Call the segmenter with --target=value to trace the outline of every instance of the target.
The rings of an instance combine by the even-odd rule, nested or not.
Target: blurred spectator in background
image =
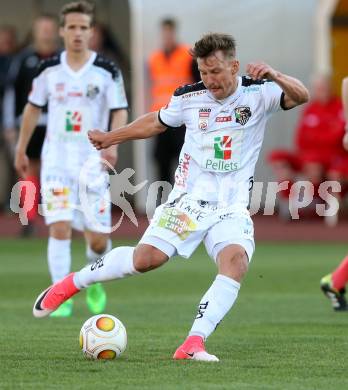
[[[337,180],[343,184],[348,176],[348,155],[342,145],[342,139],[344,132],[344,124],[343,107],[340,99],[332,94],[330,77],[321,75],[315,77],[312,82],[312,98],[305,108],[300,119],[296,130],[295,151],[275,150],[268,156],[276,177],[279,182],[286,180],[290,181],[289,186],[299,177],[312,183],[314,187],[314,197],[318,197],[318,187],[324,180]],[[286,215],[284,211],[288,206],[289,189],[281,192],[280,197],[280,215]],[[337,223],[337,216],[326,218],[327,223],[331,225]]]
[[[108,58],[120,66],[124,66],[129,68],[129,63],[125,57],[117,41],[115,40],[107,26],[101,23],[97,22],[94,26],[93,30],[93,34],[89,42],[89,48],[94,51],[95,51]]]
[[[124,82],[128,99],[130,102],[130,92],[131,94],[130,85],[131,87],[130,78],[130,64],[129,60],[123,51],[116,38],[112,34],[109,28],[105,25],[97,22],[94,26],[93,30],[93,34],[89,42],[89,48],[94,51],[113,61],[114,63],[118,65],[121,70],[124,80]]]
[[[2,101],[5,88],[6,78],[7,80],[7,75],[11,60],[17,49],[17,36],[15,28],[12,26],[0,26],[0,97]]]
[[[23,110],[27,102],[28,96],[32,85],[32,81],[36,74],[38,65],[41,60],[48,58],[57,53],[58,47],[58,24],[55,18],[49,15],[41,15],[33,22],[32,33],[32,44],[22,50],[16,55],[11,63],[8,76],[8,83],[5,91],[3,105],[3,119],[4,135],[7,145],[9,151],[12,156],[11,164],[13,164],[14,149],[16,144]],[[47,107],[39,119],[38,125],[30,142],[27,151],[30,162],[27,180],[31,181],[35,185],[36,191],[34,204],[30,209],[26,210],[29,224],[23,226],[22,235],[27,236],[33,234],[33,223],[37,216],[37,209],[40,191],[39,186],[40,159],[41,151],[45,135],[47,122]],[[25,191],[21,193],[22,199],[26,196]]]
[[[0,203],[1,208],[7,207],[6,202],[8,197],[7,195],[10,189],[11,181],[10,177],[14,176],[14,170],[12,166],[12,159],[7,149],[4,145],[3,134],[3,112],[2,108],[3,104],[3,99],[9,67],[13,56],[17,49],[17,34],[14,26],[4,25],[0,27],[0,131],[1,136],[0,141],[1,149],[7,163],[7,171],[5,175],[5,180],[3,177],[4,193],[1,197]]]
[[[156,111],[168,104],[175,89],[179,86],[192,83],[200,80],[200,76],[198,70],[196,62],[189,53],[189,46],[178,43],[177,36],[177,28],[175,20],[171,19],[165,19],[161,21],[160,30],[161,48],[152,53],[148,61],[151,102],[149,109],[152,111]],[[176,163],[184,141],[185,133],[185,127],[183,126],[175,129],[170,128],[156,137],[155,142],[154,156],[157,163],[159,179],[164,181],[171,182],[173,177],[171,168],[174,160]]]

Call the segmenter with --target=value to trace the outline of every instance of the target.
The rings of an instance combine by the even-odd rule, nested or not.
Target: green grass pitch
[[[243,285],[236,305],[207,342],[207,350],[221,358],[221,363],[205,363],[185,361],[176,362],[171,360],[173,352],[185,337],[191,325],[199,300],[214,278],[215,266],[201,247],[189,262],[178,257],[159,270],[125,280],[107,283],[106,287],[109,297],[107,312],[120,318],[126,326],[128,334],[128,347],[123,356],[115,361],[86,361],[79,349],[78,336],[81,325],[89,316],[82,293],[75,299],[74,316],[68,319],[33,319],[31,312],[35,297],[49,282],[46,260],[46,240],[1,240],[0,303],[0,389],[208,389],[261,389],[294,390],[341,389],[348,388],[347,367],[348,343],[347,339],[348,313],[334,313],[319,289],[319,278],[337,265],[348,249],[345,244],[271,244],[259,243],[248,275]],[[80,268],[84,260],[84,243],[78,240],[73,243],[73,270]],[[114,246],[129,243],[114,241]]]

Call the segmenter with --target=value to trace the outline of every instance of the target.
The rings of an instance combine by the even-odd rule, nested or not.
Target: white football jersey
[[[86,64],[78,71],[72,70],[67,63],[65,50],[60,55],[42,62],[39,68],[37,77],[33,81],[33,87],[28,99],[31,104],[43,108],[48,102],[48,118],[47,131],[41,156],[44,168],[50,170],[60,169],[64,166],[68,168],[70,173],[77,173],[85,161],[93,155],[98,156],[100,152],[95,149],[88,140],[87,132],[92,129],[107,130],[110,111],[128,107],[125,94],[121,72],[112,62],[93,52]]]
[[[170,103],[159,111],[159,120],[168,127],[178,127],[184,124],[186,128],[185,141],[179,157],[179,163],[175,175],[175,185],[170,200],[182,193],[189,193],[193,199],[222,202],[222,207],[233,204],[244,208],[248,206],[249,200],[249,192],[252,186],[255,166],[263,140],[266,123],[270,115],[283,107],[284,92],[276,83],[266,80],[254,81],[248,77],[238,77],[238,87],[232,95],[223,100],[216,100],[211,93],[207,90],[202,82],[178,88],[172,97]]]

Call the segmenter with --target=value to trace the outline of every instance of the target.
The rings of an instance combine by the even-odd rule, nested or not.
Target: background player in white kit
[[[238,77],[239,63],[235,57],[235,42],[231,36],[222,34],[208,34],[195,44],[192,53],[197,60],[203,82],[178,88],[167,106],[158,112],[148,113],[126,126],[105,134],[97,130],[89,132],[89,139],[98,150],[128,140],[146,138],[161,132],[168,126],[173,127],[185,124],[187,129],[185,141],[176,173],[174,188],[165,204],[158,207],[149,227],[137,247],[117,247],[97,261],[95,265],[72,274],[40,294],[34,305],[33,314],[37,317],[45,316],[81,289],[95,282],[116,279],[152,270],[162,265],[171,257],[178,254],[188,258],[202,240],[210,257],[217,263],[218,275],[199,303],[198,312],[188,337],[174,354],[174,359],[190,359],[206,361],[218,361],[217,357],[206,352],[204,342],[232,307],[238,295],[241,280],[246,272],[254,250],[253,225],[247,210],[249,189],[263,137],[266,121],[270,114],[282,108],[288,109],[308,101],[308,91],[300,81],[276,71],[265,63],[254,63],[247,66],[248,77]]]
[[[48,262],[53,284],[70,273],[71,255],[71,227],[84,231],[87,244],[86,254],[88,262],[92,263],[112,248],[107,229],[111,226],[110,199],[108,175],[100,160],[100,155],[113,165],[116,163],[117,151],[115,146],[111,146],[101,153],[95,150],[88,140],[87,131],[94,128],[107,129],[111,111],[111,127],[117,127],[125,125],[127,121],[127,103],[121,74],[117,67],[111,62],[88,49],[94,18],[93,6],[85,2],[74,2],[66,5],[62,8],[60,18],[60,34],[64,41],[65,50],[62,54],[41,63],[25,108],[16,153],[15,167],[25,177],[28,167],[26,149],[43,106],[48,102],[48,125],[42,153],[41,188],[46,222],[49,226],[48,255]],[[106,296],[100,283],[87,290],[87,303],[90,310],[96,314],[105,310]],[[87,185],[88,206],[92,209],[93,217],[89,218],[75,208],[80,206],[79,181],[80,170],[84,166]],[[72,301],[68,300],[52,316],[70,316],[72,311]]]

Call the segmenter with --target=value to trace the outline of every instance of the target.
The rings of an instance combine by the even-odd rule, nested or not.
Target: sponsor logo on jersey
[[[68,195],[69,193],[69,188],[65,187],[61,188],[52,188],[51,191],[52,195],[55,196],[61,196]]]
[[[244,129],[235,129],[231,128],[226,130],[225,134],[220,135],[207,133],[203,134],[204,137],[202,150],[203,154],[202,168],[209,171],[222,172],[228,172],[240,169],[241,163],[241,149],[243,138]]]
[[[215,121],[218,122],[227,122],[232,121],[232,116],[219,116],[221,117],[217,117]]]
[[[175,184],[180,187],[181,187],[185,188],[187,179],[189,172],[189,168],[191,157],[188,153],[184,153],[183,158],[179,159],[179,163],[175,176]]]
[[[97,96],[100,91],[99,87],[97,85],[89,84],[88,83],[86,96],[91,99],[93,99]]]
[[[199,122],[199,129],[203,131],[205,131],[208,127],[208,121],[205,119],[201,119],[200,117]]]
[[[240,168],[240,164],[237,162],[231,162],[233,161],[226,162],[223,160],[218,160],[218,161],[211,159],[207,159],[205,163],[205,168],[209,170],[223,172],[228,172],[237,170]]]
[[[246,106],[239,106],[234,109],[235,114],[236,122],[242,125],[245,125],[248,121],[252,114],[251,111],[250,107]]]
[[[71,91],[73,92],[68,92],[68,96],[71,97],[82,97],[83,95],[84,94],[80,91]]]
[[[64,94],[65,88],[65,83],[61,82],[55,84],[56,98],[60,103],[64,102],[65,98]]]
[[[185,240],[192,232],[196,230],[196,225],[188,215],[184,213],[179,210],[170,208],[164,208],[162,213],[158,222],[158,226],[174,232],[181,240]]]
[[[211,111],[211,109],[209,108],[202,108],[200,109],[199,110],[199,121],[198,126],[200,130],[205,131],[208,127],[208,122]]]
[[[214,158],[216,159],[227,160],[231,159],[232,153],[232,137],[230,136],[220,136],[218,137],[214,137]]]
[[[189,93],[182,95],[182,99],[187,99],[193,97],[199,96],[204,94],[207,93],[207,90],[202,90],[200,91]]]
[[[82,115],[80,112],[76,111],[67,111],[66,113],[65,130],[68,132],[80,132],[82,127]]]
[[[54,188],[50,188],[45,190],[45,205],[47,209],[47,211],[52,211],[56,210],[67,209],[70,207],[69,198],[70,189],[67,187],[56,187]]]
[[[243,87],[242,91],[244,92],[242,93],[248,93],[259,92],[260,90],[260,86],[249,86],[247,87]]]
[[[181,199],[177,205],[177,208],[183,211],[193,217],[196,221],[200,221],[205,218],[208,214],[208,211],[204,211],[201,207],[197,207],[197,203],[188,201],[184,199]]]
[[[209,108],[202,108],[200,109],[199,110],[199,115],[200,119],[202,117],[209,118],[211,111],[211,109]]]
[[[238,161],[231,161],[232,157],[232,136],[220,136],[218,137],[214,137],[214,158],[210,158],[206,159],[205,164],[205,168],[209,170],[224,172],[238,170],[240,165]]]
[[[61,82],[62,83],[56,83],[55,86],[56,92],[63,92],[65,87],[65,84]]]

